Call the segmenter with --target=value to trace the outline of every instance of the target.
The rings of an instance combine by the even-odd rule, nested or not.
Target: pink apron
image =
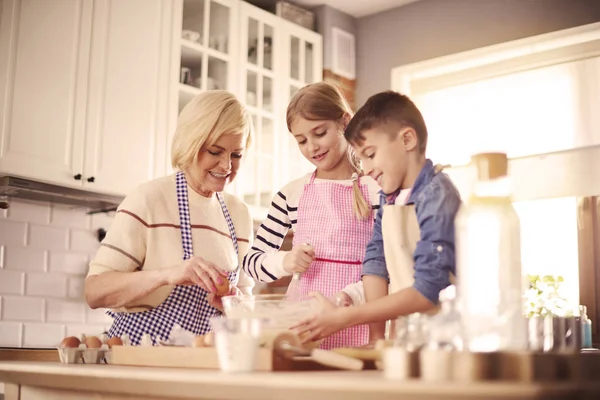
[[[308,243],[313,246],[316,257],[307,271],[302,275],[300,287],[300,297],[306,296],[311,292],[319,292],[329,298],[349,284],[361,281],[362,261],[365,254],[366,246],[371,237],[373,226],[373,217],[361,220],[356,217],[353,210],[353,185],[346,185],[334,182],[314,183],[316,171],[305,186],[299,201],[297,226],[293,238],[293,246]],[[320,347],[326,349],[341,347],[358,347],[367,343],[369,339],[368,325],[360,325],[339,332],[325,339]],[[370,198],[367,185],[361,184],[359,179],[359,187],[368,203]]]

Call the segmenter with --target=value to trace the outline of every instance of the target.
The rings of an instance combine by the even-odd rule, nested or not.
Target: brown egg
[[[94,336],[93,336],[86,337],[85,342],[85,343],[88,348],[99,348],[102,346],[102,342],[101,341],[98,337]]]
[[[120,337],[113,337],[109,339],[108,338],[107,345],[110,347],[108,348],[112,348],[114,346],[122,346],[123,344],[123,342]]]
[[[61,349],[62,348],[76,348],[81,344],[80,340],[76,337],[72,336],[69,337],[65,337],[60,344]]]
[[[220,296],[224,296],[227,295],[230,291],[230,283],[228,279],[224,277],[220,278],[224,281],[223,282],[222,284],[215,283],[217,291],[216,295]]]
[[[206,347],[205,344],[205,339],[204,335],[199,335],[194,338],[193,347]]]

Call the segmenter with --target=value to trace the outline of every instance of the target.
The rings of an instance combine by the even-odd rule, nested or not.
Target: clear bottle
[[[583,305],[580,305],[579,308],[580,315],[582,328],[582,348],[592,348],[592,323],[587,314],[587,307]]]
[[[460,332],[460,316],[457,311],[455,305],[456,289],[453,284],[440,292],[439,298],[441,305],[441,311],[430,319],[428,325],[428,336],[427,341],[420,352],[420,378],[426,381],[449,381],[451,378],[452,364],[452,355],[454,351],[460,350],[461,346],[459,338]]]
[[[483,153],[474,155],[471,160],[471,167],[476,176],[472,192],[468,200],[464,202],[456,216],[455,225],[456,233],[455,242],[457,269],[458,308],[461,314],[461,331],[465,350],[473,352],[487,352],[503,350],[525,350],[527,346],[527,326],[523,311],[523,296],[527,287],[526,277],[522,274],[520,244],[520,222],[511,201],[511,187],[508,175],[508,161],[505,153]]]

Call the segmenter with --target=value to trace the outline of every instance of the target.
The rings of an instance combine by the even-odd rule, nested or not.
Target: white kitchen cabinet
[[[180,72],[171,102],[172,110],[176,102],[178,112],[196,94],[213,89],[226,89],[234,93],[252,114],[256,132],[254,143],[243,164],[236,180],[227,190],[237,194],[247,202],[255,219],[260,220],[264,218],[272,198],[284,184],[310,169],[310,163],[304,161],[286,125],[285,115],[292,87],[297,88],[322,79],[322,38],[319,34],[299,26],[240,0],[177,0],[175,9],[180,15],[182,40],[178,56]],[[175,130],[175,119],[173,117],[171,131]],[[292,47],[295,39],[298,43],[298,49]]]
[[[85,160],[83,172],[86,186],[89,180],[94,180],[90,188],[104,192],[126,193],[139,184],[164,173],[163,153],[167,127],[167,110],[168,100],[170,43],[164,37],[171,37],[172,6],[168,0],[95,0],[90,60],[85,152]]]
[[[0,152],[0,173],[17,175],[73,187],[83,187],[89,190],[123,195],[142,182],[164,173],[164,157],[168,117],[170,52],[172,41],[172,5],[162,0],[4,0],[0,30],[0,113],[2,145]]]
[[[44,0],[4,0],[0,25],[0,121],[1,125],[0,172],[72,186],[81,186],[83,169],[85,122],[89,54],[93,0],[62,0],[57,2]]]

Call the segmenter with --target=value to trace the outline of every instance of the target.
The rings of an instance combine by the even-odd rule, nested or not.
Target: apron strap
[[[228,209],[221,193],[216,193],[216,196],[221,206],[222,211],[227,223],[229,231],[238,260],[239,260],[239,255],[238,242],[236,234],[234,225],[231,217],[228,211]],[[240,267],[238,261],[238,269]]]
[[[192,234],[188,197],[187,184],[183,171],[178,171],[176,175],[176,189],[179,212],[181,230],[183,254],[183,260],[186,260],[192,257],[193,253]]]
[[[311,176],[309,180],[309,184],[313,184],[316,177],[316,171],[317,173],[316,169]]]
[[[193,251],[191,221],[189,207],[187,184],[183,171],[178,171],[176,175],[176,188],[181,230],[183,253],[184,251],[183,259],[186,260],[192,257]],[[238,261],[238,269],[240,268],[239,261],[239,253],[237,236],[236,235],[234,225],[224,200],[220,193],[215,193],[220,205],[224,216],[228,226],[229,232],[231,237]]]

